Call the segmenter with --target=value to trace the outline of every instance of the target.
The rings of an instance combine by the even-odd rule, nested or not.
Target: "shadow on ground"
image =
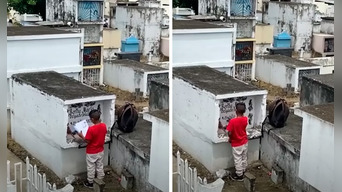
[[[255,186],[255,192],[291,192],[286,187],[286,186],[278,184],[278,186],[271,181],[270,170],[267,170],[260,161],[258,161],[253,163],[248,166],[247,171],[254,175],[256,177]],[[189,162],[189,167],[197,169],[198,176],[202,178],[202,179],[207,178],[208,183],[212,183],[216,180],[215,176],[206,169],[201,163],[194,159],[191,155],[186,152],[175,143],[173,142],[173,172],[174,173],[177,172],[176,157],[177,151],[179,151],[182,159],[185,160],[186,158]],[[228,177],[224,177],[225,184],[222,192],[245,192],[249,191],[245,188],[244,182],[233,181]],[[173,192],[177,192],[177,175],[173,174]],[[232,174],[234,172],[234,168],[228,169]]]
[[[36,165],[39,173],[45,173],[47,177],[47,181],[51,183],[51,184],[55,183],[58,189],[63,188],[67,184],[64,179],[60,179],[55,173],[45,166],[37,159],[29,153],[21,146],[17,143],[11,138],[10,134],[8,134],[8,138],[7,148],[17,157],[16,161],[21,161],[25,162],[26,157],[29,157],[31,164]],[[105,185],[105,192],[135,192],[137,191],[131,190],[125,190],[120,184],[120,177],[108,166],[104,168],[106,174],[104,179]],[[75,177],[80,178],[71,185],[74,187],[74,192],[93,192],[93,189],[86,188],[83,184],[83,182],[86,178],[86,172]]]

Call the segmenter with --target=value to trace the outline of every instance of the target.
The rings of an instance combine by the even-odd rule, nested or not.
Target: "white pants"
[[[97,174],[97,178],[101,180],[103,179],[105,175],[104,172],[103,165],[104,151],[101,152],[96,154],[86,154],[87,170],[87,178],[89,182],[89,183],[93,183],[93,181],[95,177],[95,173]]]
[[[248,143],[247,143],[243,145],[238,147],[232,147],[232,150],[234,159],[234,163],[236,171],[236,173],[238,176],[242,176],[244,171],[246,171],[247,165],[247,155]]]

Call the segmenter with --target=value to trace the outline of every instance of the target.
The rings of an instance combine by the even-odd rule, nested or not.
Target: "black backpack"
[[[289,108],[286,101],[284,99],[280,98],[275,100],[271,103],[270,103],[268,108],[269,112],[268,116],[269,122],[273,127],[277,128],[281,128],[285,126],[285,122],[286,122],[289,115]]]
[[[135,104],[127,103],[126,104],[117,109],[117,122],[119,130],[120,130],[123,132],[128,133],[132,132],[137,122],[138,118],[138,113],[134,105]]]

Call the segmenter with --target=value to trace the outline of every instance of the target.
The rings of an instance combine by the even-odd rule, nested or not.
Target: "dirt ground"
[[[270,171],[263,166],[261,162],[258,161],[251,164],[246,170],[256,177],[256,192],[289,192],[284,185],[275,185],[271,180],[269,175]],[[214,182],[217,179],[215,175],[212,174],[200,163],[174,143],[173,144],[173,156],[176,157],[177,151],[179,151],[182,159],[187,159],[190,167],[197,169],[198,176],[202,178],[207,178],[208,183]],[[225,184],[222,192],[247,192],[247,190],[244,186],[244,183],[242,182],[233,181],[227,177],[223,178]],[[228,170],[234,173],[234,167]],[[174,169],[173,172],[177,172]]]
[[[120,184],[120,180],[121,178],[108,166],[107,166],[103,169],[105,169],[105,177],[103,181],[105,182],[105,186],[104,191],[111,192],[137,192],[134,190],[125,190]],[[95,190],[84,187],[83,182],[86,178],[86,174],[83,174],[83,175],[79,177],[79,179],[74,182],[76,183],[73,183],[74,188],[74,192],[92,192]]]
[[[26,157],[29,157],[31,165],[37,165],[38,170],[41,174],[45,173],[47,177],[46,177],[48,182],[52,183],[51,184],[55,183],[57,186],[57,188],[64,187],[65,185],[64,181],[60,179],[59,178],[55,173],[45,166],[38,160],[25,150],[21,145],[17,143],[12,139],[10,134],[8,134],[7,137],[7,148],[13,153],[20,159],[25,162],[26,162]]]
[[[180,155],[183,160],[187,159],[189,163],[189,167],[196,167],[198,176],[202,178],[202,179],[207,178],[208,183],[214,182],[216,180],[214,176],[199,162],[192,157],[191,155],[186,152],[175,143],[173,141],[173,146],[172,155],[175,157],[177,157],[177,151],[181,152],[180,153]],[[175,172],[178,170],[174,170],[171,172]]]
[[[289,105],[289,107],[293,107],[295,102],[296,103],[299,102],[299,95],[292,92],[293,93],[288,93],[282,88],[266,83],[262,81],[258,80],[257,82],[252,82],[252,84],[260,88],[264,89],[268,91],[267,103],[271,102],[272,101],[278,97],[284,98],[287,102]]]
[[[145,107],[148,107],[149,103],[148,99],[143,98],[141,101],[137,101],[135,98],[134,94],[127,91],[124,91],[120,89],[106,85],[98,87],[99,89],[109,93],[115,94],[117,98],[116,99],[115,104],[116,102],[116,107],[119,107],[125,104],[125,102],[129,102],[134,104],[139,112],[143,111],[144,106]]]
[[[270,171],[266,168],[264,167],[260,161],[257,161],[248,166],[247,171],[256,177],[255,184],[255,191],[258,192],[291,192],[285,186],[278,184],[279,185],[274,184],[271,180]],[[234,181],[227,177],[226,177],[222,179],[226,182],[222,191],[225,192],[247,192],[247,190],[244,185],[244,182],[240,182]],[[233,173],[234,169],[235,168],[233,168],[229,170]]]
[[[8,134],[8,138],[7,148],[23,161],[25,162],[26,157],[29,157],[30,161],[32,165],[37,165],[38,170],[41,174],[45,173],[47,177],[47,181],[51,183],[51,184],[55,183],[57,187],[57,189],[63,188],[66,184],[65,180],[59,178],[55,173],[45,166],[38,160],[36,159],[21,146],[12,139],[11,138],[10,134]],[[120,178],[109,166],[105,167],[105,171],[106,177],[105,175],[104,182],[106,183],[105,187],[105,191],[112,192],[112,191],[119,192],[136,192],[132,190],[125,190],[121,187],[120,182]],[[86,173],[75,176],[77,177],[76,181],[72,184],[74,188],[74,192],[92,192],[93,190],[94,189],[90,189],[83,186],[83,182],[86,178]]]

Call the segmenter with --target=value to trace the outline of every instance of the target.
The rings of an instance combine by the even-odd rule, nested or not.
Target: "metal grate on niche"
[[[243,81],[251,81],[252,71],[252,63],[247,63],[243,64],[235,64],[235,78],[239,79]]]
[[[83,83],[84,83],[91,86],[98,86],[100,81],[100,68],[93,68],[91,69],[84,69],[83,72]]]

